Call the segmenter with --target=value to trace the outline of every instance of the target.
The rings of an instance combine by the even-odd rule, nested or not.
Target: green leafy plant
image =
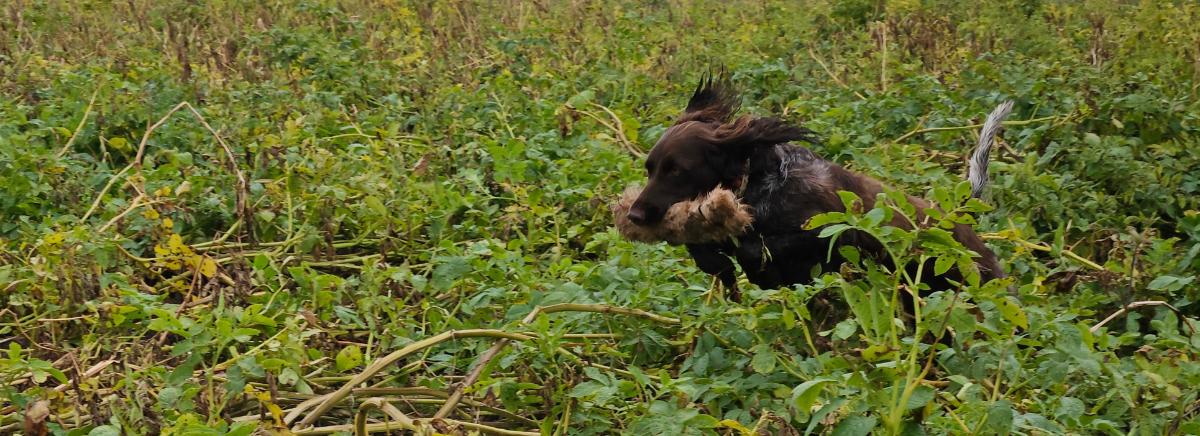
[[[1200,433],[1197,320],[1200,291],[1200,188],[1197,5],[1190,2],[991,1],[970,9],[946,0],[761,2],[275,1],[19,1],[0,8],[0,333],[0,433],[191,434],[409,432],[545,434]],[[872,208],[822,216],[811,223],[827,235],[866,231],[888,247],[885,260],[845,251],[851,263],[791,289],[759,289],[743,281],[744,303],[727,302],[680,248],[624,242],[612,228],[607,205],[629,184],[643,182],[642,157],[677,116],[700,73],[719,63],[729,69],[746,111],[805,124],[825,139],[813,152],[893,186]],[[991,184],[982,201],[967,200],[961,172],[983,113],[1007,99],[1017,102],[993,158]],[[969,254],[945,232],[956,221],[974,226],[1003,261],[1008,279],[979,284]],[[922,196],[942,208],[910,232],[885,225],[916,213],[898,192]],[[922,291],[931,274],[955,267],[968,274],[954,292]],[[46,419],[25,425],[37,404],[46,405]]]

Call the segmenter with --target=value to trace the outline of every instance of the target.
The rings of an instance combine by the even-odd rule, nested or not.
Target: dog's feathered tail
[[[996,135],[1002,126],[1002,122],[1010,113],[1013,105],[1013,101],[1006,101],[995,108],[987,117],[982,128],[978,143],[969,161],[968,179],[972,188],[972,197],[976,198],[980,197],[988,181],[988,168],[990,152]]]

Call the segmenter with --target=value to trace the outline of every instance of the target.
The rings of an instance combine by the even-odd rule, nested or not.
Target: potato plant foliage
[[[655,1],[149,0],[13,1],[0,5],[0,396],[1,434],[352,434],[359,432],[562,434],[1200,434],[1200,429],[1200,110],[1200,6],[1191,1],[1005,0],[968,5],[950,0]],[[680,247],[625,242],[612,227],[608,207],[629,184],[644,181],[641,156],[673,120],[703,72],[722,64],[743,93],[743,110],[803,123],[823,136],[816,153],[942,205],[929,227],[909,233],[880,224],[915,212],[887,193],[877,209],[817,217],[827,235],[857,228],[877,236],[899,264],[933,259],[932,270],[970,266],[970,255],[942,230],[955,222],[972,222],[998,254],[1011,277],[986,284],[969,275],[959,291],[928,294],[907,314],[903,303],[932,271],[897,273],[847,251],[853,262],[806,285],[764,291],[743,282],[743,303],[727,302]],[[990,186],[983,200],[968,200],[964,161],[986,112],[1005,99],[1017,103],[993,157]]]

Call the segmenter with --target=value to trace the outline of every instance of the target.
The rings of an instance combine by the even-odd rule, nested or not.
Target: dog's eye
[[[671,161],[667,160],[662,163],[658,168],[659,172],[663,172],[667,175],[671,175],[674,174],[678,167],[678,166]]]

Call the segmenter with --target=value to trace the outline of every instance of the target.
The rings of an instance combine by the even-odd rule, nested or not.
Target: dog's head
[[[794,140],[813,141],[813,132],[773,118],[732,117],[737,110],[739,97],[733,91],[727,78],[723,76],[707,76],[702,80],[676,123],[666,131],[649,153],[645,163],[648,179],[646,187],[628,212],[628,219],[639,226],[657,224],[672,205],[681,201],[691,200],[720,186],[735,189],[744,173],[749,158],[755,150]]]

